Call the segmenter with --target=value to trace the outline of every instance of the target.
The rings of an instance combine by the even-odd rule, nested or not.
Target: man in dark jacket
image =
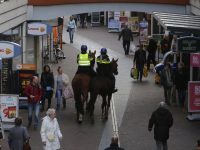
[[[32,119],[33,109],[35,113],[34,130],[37,130],[38,121],[39,117],[39,112],[40,106],[39,102],[41,98],[42,94],[42,89],[40,84],[38,84],[38,78],[37,76],[33,76],[33,82],[29,83],[31,84],[26,85],[25,90],[25,96],[29,97],[28,98],[28,121],[29,119],[28,127],[30,127],[32,122]]]
[[[136,61],[136,66],[138,74],[137,76],[137,80],[139,77],[139,73],[140,75],[140,81],[142,81],[143,72],[144,66],[144,65],[146,62],[146,53],[143,49],[143,45],[141,43],[139,46],[139,50],[136,51],[135,54],[133,63],[135,64]]]
[[[114,136],[113,136],[111,140],[111,142],[110,147],[109,147],[104,150],[124,150],[124,149],[119,147],[118,144],[118,137]]]
[[[125,53],[125,55],[129,55],[130,42],[130,38],[131,39],[133,43],[133,38],[131,30],[129,29],[127,24],[125,24],[125,27],[121,32],[119,36],[119,40],[118,38],[119,41],[122,35],[123,37],[123,46]]]
[[[154,65],[154,68],[156,64],[155,59],[155,53],[157,48],[157,44],[156,43],[152,38],[151,36],[148,37],[149,41],[149,44],[147,49],[148,53],[147,68],[149,71],[150,67],[150,63],[151,59]]]
[[[173,124],[173,118],[171,113],[165,108],[165,104],[164,102],[160,102],[159,107],[157,110],[153,112],[151,117],[149,121],[149,124],[148,129],[150,133],[154,125],[155,126],[154,129],[154,139],[156,140],[157,150],[161,150],[162,145],[163,146],[163,150],[168,150],[167,141],[169,138],[169,130]]]
[[[161,42],[161,47],[162,53],[163,55],[169,51],[170,51],[170,46],[169,39],[168,35],[164,35],[164,37],[161,41],[160,44]]]

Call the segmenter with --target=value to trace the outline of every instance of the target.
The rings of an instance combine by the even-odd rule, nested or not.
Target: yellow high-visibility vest
[[[79,66],[90,66],[90,60],[93,60],[89,58],[88,59],[88,54],[79,54],[78,62]]]

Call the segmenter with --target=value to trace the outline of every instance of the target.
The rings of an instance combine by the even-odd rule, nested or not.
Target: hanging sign
[[[20,54],[21,56],[21,46],[15,43],[11,42],[4,41],[0,41],[0,58],[7,59],[19,56]]]
[[[4,94],[0,94],[0,105],[1,103],[0,111],[0,115],[2,119],[3,122],[14,122],[15,118],[18,117],[19,111],[19,95],[14,95],[10,94],[8,95]]]
[[[148,22],[144,20],[140,22],[139,27],[140,27],[139,32],[139,41],[140,43],[144,42],[148,42]]]
[[[188,112],[200,112],[200,82],[196,81],[189,81],[188,84]]]
[[[35,70],[36,69],[36,65],[34,64],[17,64],[16,66],[17,70]]]
[[[189,37],[185,37],[179,38],[177,40],[177,49],[179,52],[186,53],[195,53],[200,52],[200,38],[196,37],[191,37],[187,36]]]
[[[195,67],[200,67],[200,54],[190,54],[190,66]]]
[[[183,32],[174,31],[170,31],[170,34],[173,35],[181,36],[185,35],[189,35],[189,33]]]
[[[39,36],[46,35],[52,33],[52,26],[49,24],[41,22],[31,22],[33,23],[28,23],[27,26],[27,34],[35,36]]]

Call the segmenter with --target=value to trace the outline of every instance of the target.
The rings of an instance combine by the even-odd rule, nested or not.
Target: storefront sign
[[[200,112],[200,82],[196,81],[192,81],[188,82],[188,112]]]
[[[27,26],[27,34],[31,35],[36,36],[46,35],[52,33],[52,26],[50,24],[39,22],[34,22],[32,23],[28,23]]]
[[[36,65],[34,64],[17,64],[16,66],[17,70],[35,70],[36,69]]]
[[[3,41],[0,41],[0,58],[4,58],[7,59],[19,56],[21,53],[21,46],[15,43]]]
[[[190,54],[190,66],[195,67],[200,67],[200,54]]]
[[[138,25],[139,21],[138,23],[138,17],[130,17],[129,20],[128,26],[131,30],[133,32],[139,32],[139,23]]]
[[[147,28],[148,26],[148,21],[142,20],[144,21],[141,21],[139,25],[141,29],[142,28]]]
[[[177,49],[179,52],[186,53],[195,53],[200,52],[200,38],[196,37],[181,37],[183,38],[178,38],[177,41]]]
[[[19,28],[19,27],[12,30],[11,29],[6,31],[3,33],[1,34],[6,35],[12,35],[10,34],[15,35],[19,34]]]
[[[121,17],[119,18],[120,22],[119,27],[119,31],[122,31],[125,27],[126,23],[128,26],[128,17]]]
[[[188,33],[184,32],[172,31],[170,31],[170,34],[173,35],[181,36],[184,35],[190,35]]]
[[[117,28],[118,30],[119,26],[119,22],[120,12],[109,11],[111,12],[108,13],[108,28],[115,28],[116,29]]]
[[[19,111],[19,96],[17,95],[12,95],[0,94],[0,98],[1,110],[0,108],[1,115],[0,113],[3,122],[14,122],[15,118],[18,117]]]

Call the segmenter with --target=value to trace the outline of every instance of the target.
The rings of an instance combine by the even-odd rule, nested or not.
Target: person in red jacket
[[[26,85],[25,92],[25,96],[29,97],[28,98],[28,121],[29,121],[28,125],[29,129],[31,127],[32,119],[33,110],[34,108],[35,115],[34,126],[34,130],[37,130],[37,128],[39,116],[40,102],[39,104],[42,94],[42,89],[40,84],[38,84],[38,78],[37,76],[33,76],[33,80],[30,84]]]

